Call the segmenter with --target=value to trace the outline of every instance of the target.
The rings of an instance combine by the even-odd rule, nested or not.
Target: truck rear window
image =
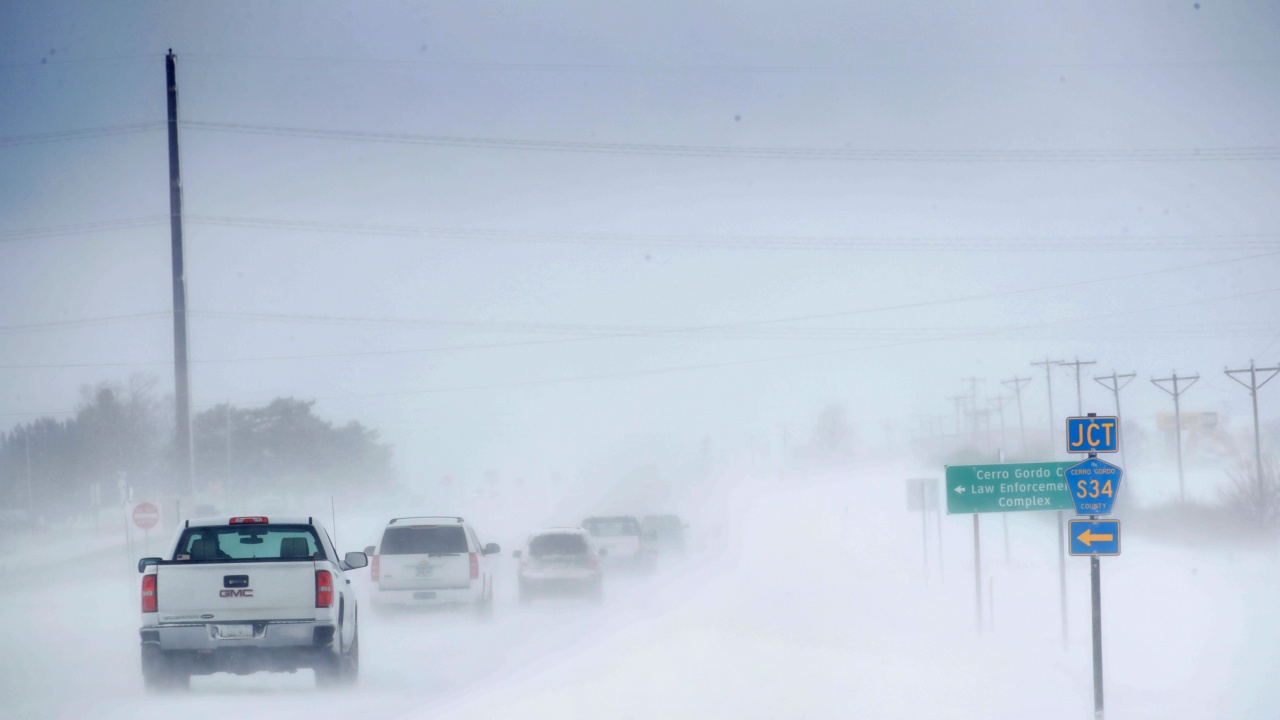
[[[379,553],[385,555],[452,554],[468,553],[467,539],[463,527],[455,526],[409,526],[388,528],[384,533]]]
[[[533,557],[541,557],[557,555],[568,555],[579,556],[588,554],[588,548],[585,538],[579,534],[561,533],[554,533],[534,537],[529,544],[529,554]]]
[[[191,562],[212,562],[268,560],[301,560],[324,559],[324,553],[313,528],[305,525],[242,525],[238,526],[215,526],[186,528],[180,538],[173,560]]]

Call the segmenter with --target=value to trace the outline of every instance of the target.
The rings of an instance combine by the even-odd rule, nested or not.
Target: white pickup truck
[[[351,684],[358,678],[359,654],[356,596],[343,573],[367,565],[366,554],[352,551],[340,559],[327,531],[311,517],[247,517],[192,519],[179,528],[168,556],[141,559],[141,656],[144,684],[153,691],[188,687],[191,675],[224,672],[247,674],[261,670],[293,672],[301,668],[314,668],[317,685]]]

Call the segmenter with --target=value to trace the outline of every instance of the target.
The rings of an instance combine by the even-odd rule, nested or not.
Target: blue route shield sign
[[[1074,556],[1115,556],[1120,554],[1120,522],[1116,520],[1087,520],[1073,519],[1068,522],[1068,531],[1070,539],[1070,554]]]
[[[1071,453],[1115,453],[1119,451],[1119,421],[1117,417],[1071,417],[1067,418],[1067,451]]]
[[[1121,468],[1096,458],[1090,458],[1067,469],[1065,474],[1067,485],[1078,515],[1107,515],[1111,514],[1122,476]]]

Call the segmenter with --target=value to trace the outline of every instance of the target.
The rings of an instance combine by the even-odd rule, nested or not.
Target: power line
[[[152,226],[157,226],[168,223],[168,216],[151,216],[61,225],[25,228],[10,230],[0,230],[0,242],[5,242],[37,238],[103,232]]]
[[[384,326],[429,327],[448,331],[563,336],[599,336],[616,337],[692,333],[728,338],[803,339],[826,340],[933,336],[957,329],[954,325],[934,327],[788,327],[770,328],[753,326],[771,323],[796,322],[805,318],[790,318],[715,325],[614,325],[567,323],[450,320],[357,316],[334,316],[269,313],[202,311],[188,313],[194,317],[211,320],[305,323],[345,326]],[[1098,327],[1090,330],[1090,337],[1109,337],[1108,331],[1123,333],[1123,338],[1163,338],[1197,339],[1249,336],[1270,336],[1276,329],[1275,321],[1261,323],[1244,322],[1159,325],[1145,325],[1141,328],[1115,327]],[[890,308],[868,308],[865,312],[894,309]],[[956,303],[969,299],[961,297],[949,302]]]
[[[613,247],[655,247],[740,250],[837,250],[890,252],[1077,252],[1082,248],[1097,251],[1175,251],[1267,250],[1280,247],[1280,232],[1146,235],[1091,235],[1048,237],[981,237],[754,235],[641,234],[637,233],[513,230],[477,228],[442,228],[423,226],[323,222],[265,218],[206,215],[186,215],[183,222],[210,226],[344,234],[503,243],[559,244]],[[92,233],[166,224],[169,216],[143,216],[72,224],[0,230],[0,242],[48,236]],[[1243,258],[1228,259],[1216,262],[1235,262],[1280,254],[1279,250]]]
[[[386,397],[403,397],[480,389],[495,389],[536,385],[549,385],[598,380],[648,376],[695,370],[714,369],[789,360],[805,359],[872,350],[893,348],[920,344],[934,340],[920,340],[805,353],[691,365],[675,366],[650,370],[570,377],[469,386],[445,387],[381,393],[353,394],[315,398],[320,400]],[[1225,296],[1202,301],[1194,301],[1161,307],[1153,307],[1114,313],[1087,319],[1092,320],[1180,307],[1266,293],[1280,292],[1280,287],[1248,293],[1239,296]],[[1081,317],[1050,321],[1040,325],[1059,325],[1082,321]],[[972,333],[967,337],[978,337],[992,333]]]
[[[0,138],[0,148],[92,138],[138,133],[165,128],[165,122],[144,122],[138,123],[45,133],[25,135],[4,136]]]
[[[594,72],[599,71],[646,73],[750,73],[773,74],[814,73],[864,73],[874,71],[941,70],[1055,69],[1201,67],[1280,64],[1280,60],[1267,58],[1216,59],[1134,62],[967,63],[963,62],[940,64],[906,63],[796,64],[722,63],[614,63],[523,62],[443,59],[438,60],[332,56],[240,55],[208,53],[184,53],[183,58],[188,60],[257,63],[278,63],[376,65],[409,68],[502,71]]]
[[[683,157],[898,162],[1168,162],[1251,161],[1280,159],[1280,146],[1077,150],[930,150],[758,147],[535,140],[508,138],[451,136],[409,133],[345,130],[208,121],[182,121],[182,125],[190,129],[271,136],[464,148]]]
[[[519,347],[635,337],[646,337],[670,333],[712,330],[864,313],[870,310],[827,314],[827,315],[756,321],[727,325],[693,326],[662,331],[602,334],[576,338],[562,338],[460,346],[394,350],[243,358],[231,358],[192,360],[193,364],[214,364],[380,356]],[[886,348],[940,341],[961,340],[976,337],[987,337],[1081,321],[1077,317],[1069,319],[994,329],[982,329],[939,336],[919,338],[851,350]],[[1236,299],[1280,291],[1279,287],[1164,306],[1138,309],[1090,317],[1093,321],[1164,309],[1186,307],[1229,299]],[[22,364],[0,365],[0,369],[55,369],[101,367],[130,367],[170,364],[166,361],[45,364]],[[850,351],[846,349],[793,356],[808,357]]]
[[[937,339],[902,342],[833,350],[669,367],[646,370],[540,379],[499,383],[419,389],[372,393],[361,393],[316,397],[315,400],[327,400],[393,397],[403,397],[475,390],[482,390],[542,386],[661,375],[681,372],[743,366],[789,360],[808,359],[856,352],[916,345]],[[1159,310],[1164,310],[1261,294],[1280,292],[1280,288],[1269,289],[1184,303],[1125,311],[1086,318],[1090,321]],[[1063,320],[1051,321],[1037,325],[1059,325],[1082,321],[1082,318],[1070,318]],[[967,335],[973,337],[993,334],[985,331]],[[64,411],[49,414],[74,414]],[[0,366],[5,369],[16,366]],[[66,367],[83,367],[72,365]]]
[[[1060,237],[949,237],[933,238],[917,236],[878,237],[781,235],[672,235],[627,233],[512,230],[473,228],[442,228],[401,225],[342,223],[230,216],[189,215],[184,219],[202,225],[245,228],[437,239],[463,239],[471,241],[503,243],[534,243],[626,247],[654,247],[767,250],[850,250],[888,252],[916,251],[995,252],[1077,252],[1082,249],[1121,251],[1224,250],[1255,250],[1276,248],[1280,241],[1280,233],[1129,236],[1125,235],[1107,235]]]
[[[171,313],[167,311],[161,311],[75,319],[68,320],[0,326],[0,335],[15,334],[63,329],[74,329],[97,325],[112,324],[159,317],[169,317]]]
[[[97,65],[139,61],[144,60],[156,60],[160,54],[135,54],[129,55],[108,56],[87,58],[65,58],[55,59],[47,56],[33,61],[13,61],[0,63],[0,68],[8,69],[71,66],[87,64]]]

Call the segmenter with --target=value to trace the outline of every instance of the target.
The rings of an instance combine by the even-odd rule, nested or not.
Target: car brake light
[[[372,581],[378,582],[380,577],[380,560],[378,555],[373,555],[371,559],[370,572]]]
[[[248,516],[244,517],[234,517],[230,519],[229,524],[233,525],[242,524],[264,524],[268,523],[268,518],[263,516]]]
[[[318,570],[316,573],[316,597],[315,606],[318,608],[330,608],[333,604],[333,587],[332,574],[326,570]]]
[[[478,557],[476,553],[470,553],[470,578],[474,580],[479,577]]]
[[[158,603],[157,584],[157,574],[145,575],[142,579],[142,612],[146,613],[151,612],[157,612]]]

